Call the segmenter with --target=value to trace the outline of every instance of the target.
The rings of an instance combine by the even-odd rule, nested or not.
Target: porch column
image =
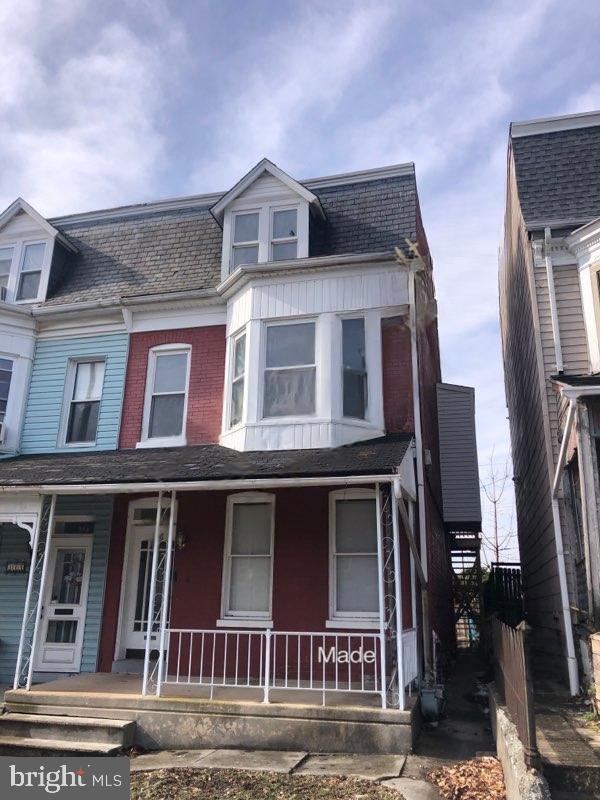
[[[23,657],[29,609],[33,588],[35,569],[35,564],[41,527],[44,502],[44,496],[42,495],[40,501],[40,508],[33,531],[33,535],[30,539],[32,553],[24,606],[22,625],[20,634],[13,686],[15,690],[19,688],[19,681]]]
[[[156,692],[157,696],[161,696],[161,688],[165,670],[168,672],[168,654],[165,654],[165,643],[167,620],[170,626],[170,619],[169,610],[170,606],[171,574],[172,556],[174,537],[175,524],[176,492],[172,490],[171,494],[170,511],[164,571],[162,601],[160,625],[159,650],[158,675]]]
[[[385,602],[384,579],[383,537],[381,492],[379,483],[376,483],[376,490],[377,541],[378,577],[379,621],[380,665],[380,680],[381,684],[380,688],[382,709],[387,709],[387,693],[386,670],[385,645]]]
[[[402,583],[398,515],[398,502],[395,491],[395,486],[390,487],[393,539],[395,604],[396,608],[396,637],[399,710],[405,710],[404,664],[403,635]]]
[[[146,696],[148,684],[152,629],[154,622],[154,609],[156,593],[156,581],[159,556],[160,532],[160,527],[162,507],[162,499],[163,493],[161,489],[158,494],[152,557],[151,576],[150,590],[146,623],[146,635],[143,677],[142,694]]]
[[[34,627],[32,636],[31,651],[27,678],[26,689],[29,690],[31,685],[34,663],[37,651],[39,632],[39,625],[43,608],[50,548],[53,531],[57,496],[52,494],[44,551],[41,575]],[[32,567],[34,555],[32,552]],[[39,541],[39,530],[38,532],[38,543]]]

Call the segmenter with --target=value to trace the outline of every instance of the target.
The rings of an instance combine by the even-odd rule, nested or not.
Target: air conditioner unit
[[[7,297],[7,287],[5,286],[0,286],[0,300],[2,301],[6,301]]]
[[[4,444],[6,438],[7,430],[5,422],[0,422],[0,445]]]

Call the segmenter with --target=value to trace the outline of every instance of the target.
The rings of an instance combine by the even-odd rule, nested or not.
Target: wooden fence
[[[521,622],[516,629],[495,618],[492,622],[496,673],[496,681],[511,718],[517,729],[518,734],[525,751],[525,761],[529,768],[539,766],[539,754],[537,748],[533,691],[528,657],[530,629],[526,622]]]

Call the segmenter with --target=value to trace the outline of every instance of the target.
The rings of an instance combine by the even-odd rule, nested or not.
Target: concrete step
[[[119,748],[132,746],[136,723],[127,720],[109,719],[75,716],[66,716],[34,713],[34,714],[10,712],[0,716],[0,739],[4,737],[26,740],[39,740],[76,741],[80,743],[91,743],[95,745],[110,745]]]
[[[121,751],[121,746],[113,743],[90,742],[86,741],[33,738],[25,738],[17,736],[8,736],[0,735],[0,754],[17,756],[40,755],[56,755],[66,753],[73,754],[104,755],[108,756],[115,755]]]

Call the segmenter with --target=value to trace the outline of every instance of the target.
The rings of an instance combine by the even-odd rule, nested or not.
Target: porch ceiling
[[[175,482],[217,481],[333,477],[390,475],[396,473],[413,439],[412,434],[394,434],[380,438],[335,448],[300,450],[240,452],[214,444],[172,448],[123,450],[86,453],[65,453],[19,456],[0,461],[0,488],[7,490],[17,487],[60,486],[87,484],[92,488],[96,484],[151,484],[162,485]]]

